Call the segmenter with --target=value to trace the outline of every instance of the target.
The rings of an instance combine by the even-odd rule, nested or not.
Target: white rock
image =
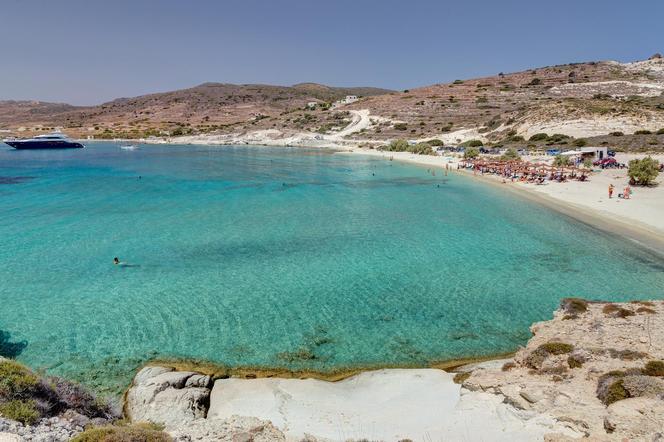
[[[164,373],[174,371],[174,369],[169,367],[163,367],[149,366],[141,369],[137,374],[134,379],[134,384],[143,384],[148,379]]]
[[[145,367],[135,378],[132,386],[127,393],[125,410],[129,418],[135,422],[146,421],[172,426],[181,425],[196,419],[204,418],[207,413],[207,407],[211,390],[207,387],[210,383],[210,378],[193,372],[179,372],[168,369],[164,370],[160,367]]]

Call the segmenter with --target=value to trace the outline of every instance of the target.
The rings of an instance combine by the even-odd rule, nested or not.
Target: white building
[[[353,95],[348,95],[345,97],[346,98],[340,101],[344,104],[350,104],[355,102],[358,101],[359,98],[357,96]]]
[[[562,153],[561,156],[575,157],[582,161],[586,159],[589,159],[593,161],[601,160],[608,157],[608,151],[607,147],[584,147],[577,150],[567,151]]]

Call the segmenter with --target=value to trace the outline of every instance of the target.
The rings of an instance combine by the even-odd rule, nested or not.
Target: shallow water
[[[636,246],[466,176],[428,173],[425,168],[377,159],[287,148],[144,146],[138,151],[124,151],[112,143],[93,143],[83,151],[36,152],[0,149],[0,349],[33,366],[78,379],[103,389],[125,385],[137,363],[155,357],[198,358],[225,364],[329,370],[355,366],[424,364],[431,361],[512,351],[528,339],[530,323],[549,318],[561,297],[572,296],[618,300],[664,297],[664,262]],[[114,255],[131,266],[113,266]]]

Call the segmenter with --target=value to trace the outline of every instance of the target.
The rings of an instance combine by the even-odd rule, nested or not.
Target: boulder
[[[164,425],[170,427],[185,424],[193,420],[207,417],[212,380],[210,377],[193,372],[180,372],[164,367],[146,367],[137,374],[126,396],[125,411],[130,420],[136,422],[147,421]]]
[[[632,440],[657,440],[653,437],[664,432],[664,401],[658,399],[641,397],[643,398],[631,398],[619,401],[612,404],[607,408],[607,414],[604,421],[604,426],[607,432],[618,433],[623,437]]]

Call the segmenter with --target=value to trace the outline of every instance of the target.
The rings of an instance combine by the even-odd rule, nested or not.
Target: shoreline
[[[567,297],[549,319],[531,324],[532,337],[510,359],[464,366],[456,376],[439,369],[386,369],[363,372],[338,382],[328,382],[314,379],[272,378],[218,378],[195,371],[185,371],[162,365],[148,365],[137,373],[125,397],[124,414],[131,422],[148,421],[164,425],[164,430],[175,437],[193,438],[228,431],[228,423],[240,416],[256,420],[252,428],[269,428],[280,434],[268,440],[292,441],[307,440],[331,441],[366,440],[494,440],[507,442],[541,440],[547,441],[586,438],[594,440],[649,440],[663,429],[660,417],[664,410],[660,395],[664,388],[661,376],[664,365],[663,323],[657,320],[664,314],[662,301],[633,301],[626,303],[593,302]],[[624,389],[624,395],[615,395],[607,382],[616,383]]]
[[[148,366],[158,365],[171,367],[179,371],[193,371],[217,378],[237,378],[254,379],[259,378],[306,379],[313,379],[334,382],[340,381],[365,372],[387,369],[436,369],[451,372],[460,367],[505,359],[512,357],[517,350],[475,357],[463,357],[450,359],[438,360],[422,364],[415,363],[411,364],[378,364],[353,367],[344,367],[327,371],[304,369],[300,370],[290,369],[284,367],[246,366],[232,367],[210,361],[192,359],[168,358],[157,358],[147,361],[139,366],[139,370]]]
[[[470,171],[463,169],[456,169],[458,159],[454,159],[450,164],[449,172],[476,179],[487,184],[501,188],[517,196],[550,209],[603,232],[616,234],[663,258],[664,258],[664,230],[637,220],[628,218],[559,198],[553,196],[520,183],[501,183],[499,176],[474,174]],[[394,161],[413,164],[423,167],[434,167],[444,170],[446,164],[445,157],[435,156],[417,155],[408,153],[375,151],[363,149],[348,151],[342,151],[338,154],[362,155],[382,158],[388,160],[391,156]],[[561,183],[550,183],[555,186]]]

